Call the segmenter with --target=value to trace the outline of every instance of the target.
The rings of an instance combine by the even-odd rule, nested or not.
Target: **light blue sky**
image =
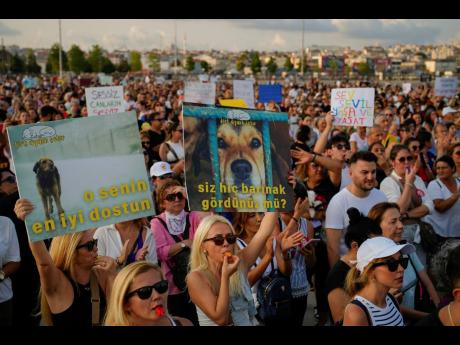
[[[158,19],[99,19],[63,19],[62,24],[63,47],[67,50],[73,42],[78,44],[84,49],[88,49],[94,44],[99,44],[110,50],[121,48],[147,50],[153,48],[168,47],[174,40],[174,25],[176,21],[178,47],[183,48],[184,35],[186,35],[187,49],[222,49],[234,51],[249,49],[260,50],[299,50],[301,45],[301,20],[279,19],[281,20],[249,19],[202,20],[194,19],[182,20]],[[305,19],[305,46],[314,44],[348,46],[360,50],[363,46],[378,44],[386,46],[397,43],[436,44],[460,41],[460,21],[453,19],[339,19]],[[0,34],[6,45],[16,44],[22,47],[47,48],[58,41],[58,20],[54,19],[0,19]]]

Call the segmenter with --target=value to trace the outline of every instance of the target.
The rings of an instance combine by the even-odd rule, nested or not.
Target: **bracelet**
[[[299,219],[298,219],[293,216],[291,219],[293,219],[297,224],[299,221]]]

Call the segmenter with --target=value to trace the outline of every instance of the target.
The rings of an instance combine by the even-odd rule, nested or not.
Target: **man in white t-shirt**
[[[330,268],[339,260],[339,258],[347,252],[347,248],[344,242],[345,231],[349,223],[349,219],[347,213],[348,208],[353,207],[357,208],[360,212],[366,215],[373,206],[378,203],[387,201],[385,194],[379,190],[374,188],[376,180],[376,166],[377,158],[373,153],[366,151],[361,151],[353,154],[350,160],[350,166],[349,175],[351,179],[351,183],[332,198],[327,208],[325,225],[326,231],[328,256]]]

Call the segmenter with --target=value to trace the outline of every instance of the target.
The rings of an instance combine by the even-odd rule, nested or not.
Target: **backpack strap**
[[[96,276],[92,273],[90,277],[91,300],[92,310],[92,326],[98,326],[100,323],[100,294],[98,282]]]
[[[369,326],[372,326],[373,324],[371,320],[371,318],[368,310],[360,300],[355,299],[350,302],[350,303],[356,305],[362,309],[365,313],[368,321]]]

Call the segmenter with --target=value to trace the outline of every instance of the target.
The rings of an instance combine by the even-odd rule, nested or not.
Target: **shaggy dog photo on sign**
[[[45,213],[46,219],[50,219],[50,216],[53,212],[53,198],[59,214],[64,213],[60,198],[61,196],[61,191],[60,176],[57,168],[52,160],[46,157],[39,159],[34,166],[33,170],[36,174],[36,183],[37,189],[41,197]]]

